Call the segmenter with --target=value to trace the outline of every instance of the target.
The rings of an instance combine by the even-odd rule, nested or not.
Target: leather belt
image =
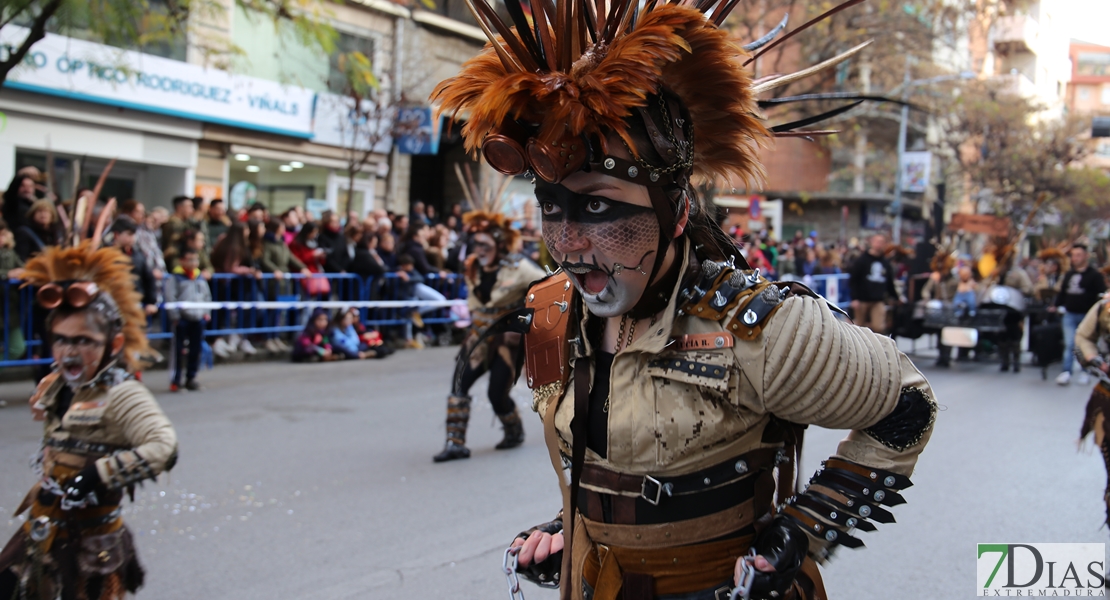
[[[671,477],[656,477],[649,475],[636,475],[617,472],[597,465],[588,464],[584,466],[581,483],[599,491],[625,496],[637,496],[653,506],[659,505],[664,498],[696,494],[722,487],[774,466],[787,458],[781,448],[763,448],[746,453],[740,456],[693,473]]]
[[[107,455],[122,450],[129,449],[129,447],[114,444],[89,442],[84,440],[71,438],[65,439],[59,439],[49,438],[43,443],[47,446],[62,450],[76,452],[84,454],[92,454]]]

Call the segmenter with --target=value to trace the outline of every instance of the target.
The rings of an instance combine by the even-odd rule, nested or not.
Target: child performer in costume
[[[511,228],[509,220],[502,214],[485,210],[469,212],[463,217],[470,255],[465,261],[464,276],[469,291],[468,298],[471,326],[459,352],[453,391],[448,399],[447,420],[447,439],[443,451],[433,457],[435,463],[470,457],[470,452],[465,443],[471,403],[470,388],[484,373],[489,373],[488,397],[503,427],[504,437],[495,447],[500,450],[518,447],[524,442],[524,430],[520,415],[510,393],[518,378],[523,358],[520,333],[506,332],[485,336],[487,328],[499,318],[522,307],[529,285],[545,276],[543,270],[516,252],[519,234]]]
[[[862,547],[856,532],[876,529],[872,522],[888,523],[932,430],[936,407],[929,384],[892,340],[840,320],[829,305],[801,285],[773,284],[747,268],[738,250],[715,222],[715,208],[697,195],[697,181],[757,178],[760,148],[771,134],[760,121],[756,94],[807,74],[753,82],[743,67],[748,56],[718,25],[738,2],[587,2],[531,3],[531,21],[518,0],[505,2],[517,29],[509,29],[484,0],[470,1],[491,42],[433,93],[441,111],[468,118],[461,130],[466,145],[503,173],[527,173],[535,179],[545,241],[560,270],[528,290],[525,309],[514,316],[524,333],[526,375],[562,492],[562,510],[553,521],[525,531],[512,542],[517,572],[542,585],[560,584],[564,600],[720,599],[734,592],[746,598],[823,598],[818,566],[839,546]],[[805,425],[852,430],[804,490],[794,490],[798,453]],[[775,134],[816,119],[775,127]]]
[[[135,552],[132,536],[119,516],[124,493],[132,494],[134,485],[171,468],[177,459],[177,440],[173,427],[148,389],[131,375],[141,366],[141,355],[150,352],[143,330],[147,323],[132,278],[130,260],[114,247],[95,250],[87,243],[75,248],[50,247],[27,263],[24,280],[37,288],[36,301],[50,311],[46,324],[55,362],[52,373],[41,381],[30,403],[35,420],[45,421],[43,446],[36,466],[42,475],[15,513],[30,512],[27,521],[0,553],[0,598],[60,598],[64,600],[117,600],[141,587],[144,574]]]

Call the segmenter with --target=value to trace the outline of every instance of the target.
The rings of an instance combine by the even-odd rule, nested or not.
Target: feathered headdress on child
[[[50,246],[27,262],[23,277],[24,285],[37,287],[36,300],[45,308],[52,309],[65,304],[75,308],[91,306],[104,311],[108,319],[125,338],[120,361],[126,369],[135,371],[145,367],[146,358],[156,356],[150,347],[145,333],[146,318],[141,305],[141,296],[136,289],[130,258],[114,247],[94,249],[92,241],[85,241],[78,246],[66,248]]]

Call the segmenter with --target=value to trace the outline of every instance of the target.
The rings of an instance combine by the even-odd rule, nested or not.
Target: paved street
[[[475,454],[470,460],[436,466],[429,458],[442,446],[444,401],[455,348],[402,352],[387,361],[320,365],[256,364],[222,367],[202,373],[205,393],[168,394],[165,372],[150,372],[146,378],[179,431],[181,460],[172,474],[142,488],[126,515],[149,573],[141,597],[161,600],[401,598],[491,599],[505,597],[505,583],[499,571],[502,550],[518,531],[548,519],[559,509],[559,495],[543,444],[540,422],[527,408],[529,395],[522,385],[515,395],[527,412],[528,443],[516,452],[492,451],[501,433],[478,389],[469,443]],[[1105,478],[1099,455],[1088,450],[1077,452],[1076,441],[1088,388],[1059,388],[1030,368],[1019,375],[998,373],[996,364],[969,364],[944,372],[925,367],[943,406],[932,443],[922,457],[905,505],[894,509],[899,522],[863,536],[868,549],[841,551],[824,572],[831,599],[973,597],[976,542],[1106,542],[1101,499]],[[34,480],[27,465],[42,432],[24,407],[31,383],[0,384],[0,473],[0,513],[8,516]],[[843,432],[810,430],[806,439],[806,473],[832,452]],[[0,519],[0,535],[5,541],[19,521]],[[529,585],[528,598],[556,597]]]

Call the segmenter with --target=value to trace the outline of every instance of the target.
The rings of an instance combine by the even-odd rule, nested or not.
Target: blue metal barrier
[[[305,276],[300,274],[287,274],[280,280],[270,273],[254,277],[220,273],[212,276],[209,284],[214,302],[300,301],[323,300],[350,302],[380,300],[403,301],[401,280],[395,273],[368,280],[352,274],[320,274],[328,280],[331,289],[327,297],[307,295],[301,283]],[[0,358],[0,368],[49,364],[52,360],[40,336],[45,312],[34,305],[33,288],[21,288],[19,280],[0,280],[0,314],[3,318]],[[211,311],[212,319],[206,329],[206,337],[228,336],[234,334],[272,336],[283,333],[300,332],[307,317],[303,308],[275,309],[243,307],[215,309]],[[361,307],[361,321],[368,326],[402,326],[411,320],[413,309]],[[442,294],[449,300],[466,298],[466,289],[461,276],[452,274],[445,277],[430,275],[425,283]],[[152,340],[173,339],[167,311],[161,308],[150,320],[147,337]],[[427,313],[423,318],[426,324],[450,323],[453,319],[448,307]],[[11,350],[19,350],[21,337],[24,351],[17,354]]]
[[[841,307],[846,308],[850,303],[850,293],[848,283],[849,275],[845,273],[839,274],[818,275],[812,276],[812,289],[823,297]]]
[[[391,273],[382,277],[365,279],[353,274],[325,274],[332,290],[327,298],[313,298],[306,294],[301,283],[305,276],[298,274],[287,274],[281,280],[270,274],[253,277],[215,273],[209,283],[214,302],[300,301],[316,299],[342,301],[407,300],[400,295],[405,284],[398,275]],[[45,312],[34,306],[32,288],[21,288],[18,280],[0,281],[0,316],[4,317],[0,368],[48,364],[53,361],[39,336]],[[271,336],[301,331],[306,317],[302,308],[265,309],[247,307],[214,309],[206,331],[206,337],[228,336],[233,334]],[[362,324],[375,327],[402,326],[411,321],[414,308],[390,308],[360,307]],[[813,276],[813,290],[844,308],[850,303],[847,274]],[[467,290],[461,276],[453,274],[444,277],[433,275],[426,277],[425,284],[452,300],[466,298]],[[147,336],[152,340],[169,339],[173,336],[166,310],[161,309],[151,318]],[[422,316],[425,324],[446,324],[453,321],[450,308],[439,308]],[[24,342],[25,352],[17,357],[11,351],[14,345],[17,349],[20,334]]]

